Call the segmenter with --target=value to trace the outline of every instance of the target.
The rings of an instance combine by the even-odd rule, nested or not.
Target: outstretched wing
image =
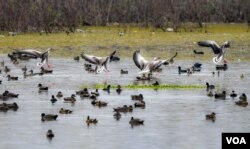
[[[95,57],[96,56],[89,55],[82,53],[81,56],[84,60],[92,64],[98,65],[100,61],[99,62],[99,58]]]
[[[19,50],[15,52],[14,53],[14,54],[25,55],[33,56],[35,58],[41,58],[42,54],[42,52],[35,50],[31,49],[27,49],[25,50]]]
[[[200,46],[207,47],[211,47],[215,55],[216,54],[220,54],[221,53],[221,49],[218,44],[214,41],[209,40],[207,41],[202,41],[198,42],[199,47]]]
[[[148,61],[144,59],[141,55],[139,50],[136,50],[133,55],[133,59],[136,66],[141,70],[142,70],[147,66],[148,62]]]

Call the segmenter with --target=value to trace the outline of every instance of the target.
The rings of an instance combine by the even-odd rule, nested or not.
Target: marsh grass
[[[202,40],[214,40],[221,44],[225,41],[231,41],[231,46],[230,50],[227,54],[227,58],[230,60],[249,60],[250,42],[250,32],[247,32],[247,24],[207,24],[202,28],[191,28],[188,32],[184,32],[184,28],[181,29],[181,32],[164,32],[160,29],[132,27],[125,27],[127,28],[117,26],[109,27],[84,27],[85,33],[72,33],[68,35],[62,32],[47,35],[45,34],[41,35],[37,33],[31,33],[21,34],[13,37],[9,36],[5,32],[4,37],[0,37],[0,54],[5,54],[17,49],[32,48],[42,50],[44,50],[49,47],[53,48],[51,55],[54,57],[72,57],[78,55],[83,52],[105,56],[114,50],[117,50],[117,54],[123,57],[131,57],[134,50],[141,49],[142,53],[147,57],[161,56],[163,58],[168,57],[176,52],[179,52],[177,59],[181,59],[186,60],[194,57],[193,50],[195,49],[206,52],[204,56],[200,57],[201,60],[210,60],[213,55],[209,48],[202,48],[197,46],[196,42]],[[126,32],[123,36],[119,36],[119,32],[125,30]]]
[[[162,84],[158,85],[122,85],[121,88],[128,89],[198,89],[205,88],[205,86],[197,85],[187,85],[171,84]],[[87,85],[83,85],[81,86],[82,90],[84,88],[91,88],[102,89],[108,86],[105,84],[94,84],[96,85],[85,86]],[[115,89],[118,87],[115,85],[111,85],[111,89]]]

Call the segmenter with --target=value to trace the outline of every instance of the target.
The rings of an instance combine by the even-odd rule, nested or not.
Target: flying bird
[[[48,48],[45,52],[41,52],[36,50],[30,49],[23,50],[19,50],[13,53],[15,55],[20,55],[18,56],[26,55],[36,58],[41,58],[41,62],[39,62],[38,61],[37,66],[41,67],[45,64],[47,64],[50,69],[50,65],[48,63],[48,59],[49,53],[51,49],[52,48]]]
[[[141,74],[147,74],[151,73],[155,70],[159,68],[162,64],[167,63],[167,64],[173,62],[173,60],[177,55],[177,51],[176,54],[172,57],[171,58],[164,60],[159,59],[161,58],[154,58],[154,60],[152,61],[148,61],[141,55],[139,50],[135,51],[133,55],[133,58],[135,65],[142,71],[138,73]]]
[[[218,56],[214,57],[213,58],[213,62],[217,65],[223,63],[227,63],[227,61],[224,57],[224,56],[226,52],[228,50],[226,49],[230,47],[230,43],[228,41],[224,42],[224,43],[221,47],[214,41],[209,40],[207,41],[202,41],[198,42],[198,45],[204,47],[211,47],[214,53],[215,54]]]
[[[97,66],[98,70],[97,68],[96,71],[97,73],[101,73],[104,69],[104,71],[110,71],[107,68],[107,62],[109,61],[110,57],[114,56],[116,52],[117,51],[113,51],[109,56],[105,57],[99,57],[91,55],[90,55],[83,53],[81,55],[82,58],[86,61]]]

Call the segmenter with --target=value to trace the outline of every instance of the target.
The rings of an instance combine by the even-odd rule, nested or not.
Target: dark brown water
[[[20,76],[19,81],[7,81],[6,74],[2,72],[1,77],[2,83],[0,86],[0,93],[7,89],[12,92],[20,94],[20,98],[6,101],[8,103],[16,102],[19,106],[18,111],[14,112],[10,110],[6,113],[0,111],[0,139],[1,137],[0,147],[5,149],[20,148],[85,148],[91,149],[104,148],[125,148],[148,148],[159,149],[172,148],[176,149],[183,148],[221,148],[221,132],[248,132],[250,128],[249,124],[250,120],[249,106],[245,108],[237,106],[233,103],[238,99],[230,99],[229,94],[233,89],[239,94],[244,92],[249,97],[250,77],[249,63],[237,62],[230,62],[229,66],[229,70],[220,72],[219,78],[216,73],[214,78],[211,73],[216,68],[212,62],[203,62],[203,68],[201,72],[188,76],[186,74],[178,75],[177,67],[181,66],[184,68],[190,67],[194,61],[177,61],[171,66],[163,66],[163,72],[155,74],[153,80],[144,84],[152,83],[156,80],[162,83],[205,85],[206,82],[216,85],[216,91],[222,91],[224,88],[228,93],[226,100],[217,100],[206,96],[207,93],[205,89],[169,89],[165,90],[137,89],[134,90],[124,89],[119,96],[113,89],[110,94],[100,90],[100,100],[108,102],[108,106],[101,108],[93,107],[90,103],[90,99],[81,99],[78,97],[74,106],[59,99],[53,106],[50,101],[51,95],[55,95],[58,91],[62,91],[65,96],[69,96],[85,84],[106,83],[127,85],[135,82],[135,78],[139,71],[134,64],[132,60],[128,59],[113,63],[107,65],[111,72],[94,75],[85,71],[83,67],[84,61],[76,62],[70,59],[51,59],[51,63],[54,70],[53,74],[23,78],[21,74],[21,68],[26,65],[30,69],[34,69],[35,73],[40,70],[36,66],[37,60],[32,60],[28,62],[23,62],[16,66],[12,64],[5,57],[1,57],[12,70],[10,74]],[[113,117],[113,108],[119,106],[126,104],[130,105],[134,103],[129,95],[143,93],[146,104],[146,109],[135,109],[132,113],[122,114],[120,121],[116,121]],[[59,114],[57,121],[45,122],[41,122],[40,114],[43,113]],[[142,126],[131,128],[129,121],[132,116],[145,120],[145,124]],[[87,115],[98,119],[97,125],[88,127],[85,122]],[[50,87],[48,93],[38,93],[37,83],[42,83]],[[205,120],[205,115],[212,112],[216,112],[217,118],[215,122]],[[69,115],[62,115],[58,113],[61,107],[73,110],[73,114]],[[50,142],[46,137],[46,133],[48,129],[52,129],[56,136]],[[129,75],[120,75],[120,69],[124,69],[129,71]],[[242,72],[246,78],[239,79]]]

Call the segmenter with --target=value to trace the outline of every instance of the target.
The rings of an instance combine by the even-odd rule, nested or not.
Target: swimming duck
[[[22,69],[23,72],[26,72],[27,71],[27,67],[25,65]]]
[[[57,119],[58,115],[51,114],[47,114],[43,113],[41,115],[41,120],[44,121],[52,121]]]
[[[233,89],[232,92],[230,95],[230,97],[234,98],[238,96],[237,95]]]
[[[7,75],[8,81],[13,80],[15,81],[18,80],[18,77],[14,77],[9,75]]]
[[[122,90],[121,87],[121,85],[118,85],[116,91],[119,95],[120,94]]]
[[[123,70],[122,68],[120,71],[121,74],[128,74],[128,71]]]
[[[134,103],[134,107],[137,108],[135,107],[145,108],[145,101],[141,100],[141,101]]]
[[[59,98],[63,97],[63,95],[61,91],[58,91],[57,95],[55,96]]]
[[[244,78],[244,74],[241,74],[240,77],[242,80]]]
[[[86,121],[87,125],[92,124],[97,124],[98,120],[96,119],[92,119],[88,116],[87,115],[87,120]]]
[[[193,50],[194,54],[197,55],[203,55],[204,53],[205,52]]]
[[[52,95],[51,102],[54,103],[58,100],[53,96],[55,95]]]
[[[74,103],[76,101],[75,96],[75,94],[72,94],[71,97],[65,97],[64,100],[65,102],[69,102]]]
[[[224,70],[224,71],[228,69],[228,65],[226,64],[222,64],[224,65],[216,65],[216,70]]]
[[[210,92],[206,95],[208,96],[211,97],[215,96],[214,95],[212,91],[208,91]]]
[[[5,66],[4,69],[5,73],[6,73],[10,72],[10,68],[7,67],[9,66]]]
[[[121,114],[117,111],[116,111],[113,116],[117,121],[121,118]]]
[[[7,109],[12,109],[13,111],[17,111],[18,107],[19,108],[16,102],[15,102],[11,104],[7,104],[5,105],[9,108]]]
[[[159,82],[157,80],[156,82],[151,85],[158,86],[159,84]]]
[[[48,91],[48,87],[44,86],[40,83],[38,84],[39,90],[40,91]]]
[[[91,103],[92,105],[100,107],[104,107],[107,106],[107,102],[105,102],[98,100],[93,100]]]
[[[181,69],[180,65],[178,68],[178,72],[179,74],[183,73],[187,73],[187,70]]]
[[[238,100],[240,101],[236,101],[235,104],[239,106],[245,107],[248,106],[248,101],[246,100]]]
[[[217,99],[225,99],[226,97],[226,91],[221,92],[223,93],[217,93],[213,96]]]
[[[207,114],[206,116],[206,120],[210,120],[215,121],[216,117],[216,115],[213,111],[211,114]]]
[[[95,92],[92,92],[90,93],[96,96],[99,96],[100,95],[98,91],[98,89],[96,89]]]
[[[5,90],[3,94],[5,96],[9,98],[18,98],[19,94],[17,94],[10,92],[7,90]]]
[[[243,101],[247,101],[247,97],[245,93],[241,93],[243,94],[238,98]]]
[[[46,135],[48,139],[52,139],[54,136],[54,132],[53,134],[52,130],[48,129],[50,130],[48,130]]]
[[[103,88],[103,91],[108,91],[106,92],[110,93],[110,89],[111,85],[106,86],[108,87]]]
[[[125,105],[122,107],[120,107],[114,108],[115,113],[116,112],[124,112],[125,113],[134,111],[133,110],[133,106],[131,105],[129,106]]]
[[[72,111],[68,109],[61,108],[59,111],[60,114],[70,114],[74,111]]]
[[[131,95],[131,99],[134,100],[143,100],[143,95],[141,94],[137,95]]]
[[[147,76],[144,74],[141,75],[143,76],[137,76],[136,79],[139,80],[143,81],[147,80],[151,80],[152,74],[153,73],[149,73]]]
[[[41,72],[35,73],[34,72],[31,68],[30,72],[30,76],[41,75],[45,74]]]
[[[213,85],[211,85],[207,82],[206,81],[207,90],[212,90],[216,87]]]
[[[129,123],[132,127],[136,125],[143,125],[144,124],[144,120],[139,119],[137,118],[131,117],[131,121],[130,119]]]
[[[118,56],[112,55],[110,57],[110,62],[115,61],[120,61],[120,58]]]

